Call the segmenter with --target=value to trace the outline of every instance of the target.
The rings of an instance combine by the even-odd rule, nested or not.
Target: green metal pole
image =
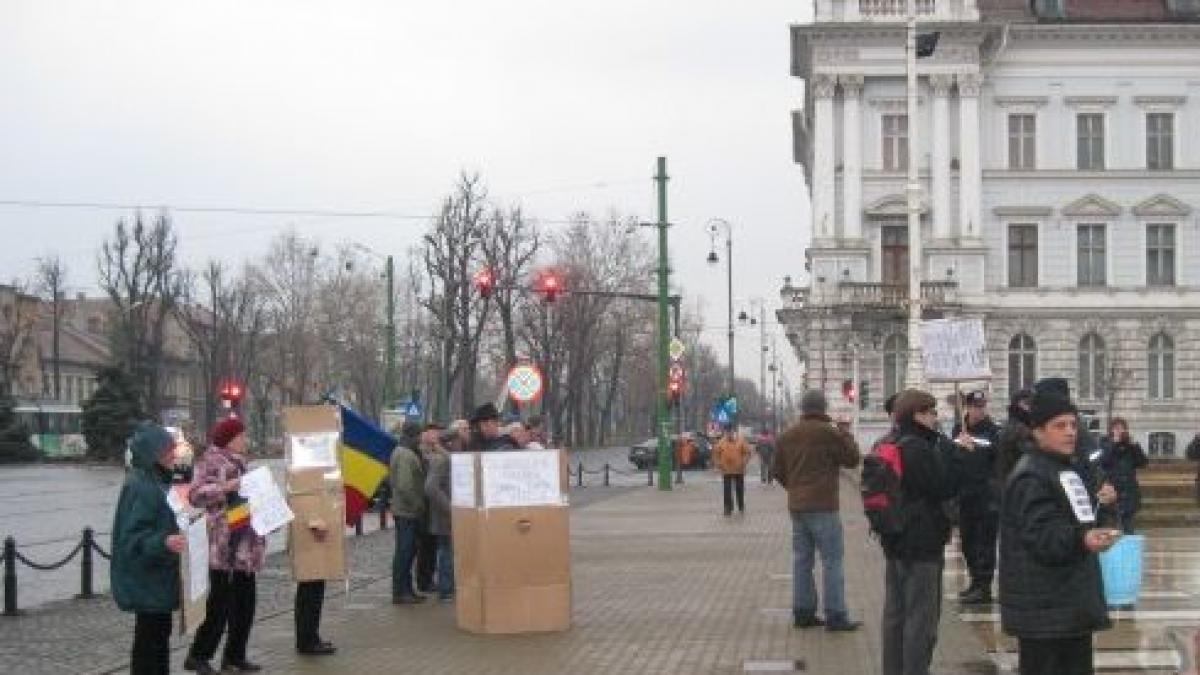
[[[386,261],[386,271],[387,293],[386,303],[387,307],[386,338],[386,364],[383,387],[383,396],[382,407],[385,411],[393,404],[394,393],[393,386],[395,378],[396,358],[395,300],[394,271],[394,261],[392,255],[388,255]]]
[[[670,420],[668,402],[668,377],[669,307],[667,213],[667,186],[666,157],[658,157],[655,180],[658,194],[658,243],[659,263],[657,273],[658,284],[657,369],[658,394],[657,399],[658,459],[658,485],[660,490],[670,491],[672,487],[671,473],[672,455],[670,445]]]

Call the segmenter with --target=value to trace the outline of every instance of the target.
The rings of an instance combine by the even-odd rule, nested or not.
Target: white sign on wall
[[[475,478],[475,459],[473,455],[469,454],[451,453],[450,457],[451,463],[450,469],[451,487],[451,505],[457,507],[465,507],[472,508],[476,506]]]
[[[925,378],[930,381],[959,381],[988,379],[992,376],[988,359],[982,319],[941,319],[921,322],[921,336],[922,360]]]

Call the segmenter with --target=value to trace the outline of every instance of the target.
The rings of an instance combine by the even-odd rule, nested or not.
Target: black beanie
[[[1070,390],[1068,381],[1064,378],[1058,377],[1047,377],[1035,382],[1033,390],[1035,394],[1048,393],[1056,394],[1064,398],[1070,399]]]
[[[1036,428],[1041,427],[1056,417],[1064,414],[1077,415],[1078,411],[1069,399],[1057,393],[1044,391],[1035,393],[1031,401],[1031,409],[1029,414],[1030,426]]]

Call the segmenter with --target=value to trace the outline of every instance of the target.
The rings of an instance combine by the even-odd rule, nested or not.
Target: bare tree
[[[504,365],[511,366],[517,361],[517,306],[520,295],[520,287],[528,275],[540,247],[541,236],[536,226],[526,219],[519,207],[506,212],[494,211],[488,220],[481,239],[480,248],[484,263],[493,275],[496,285],[493,296],[503,333]]]
[[[318,352],[315,324],[318,312],[317,299],[320,286],[319,265],[319,248],[315,241],[306,240],[293,231],[287,231],[276,237],[255,275],[255,286],[264,297],[266,320],[266,363],[262,374],[268,387],[278,392],[282,404],[293,404],[312,401],[317,393],[316,375]]]
[[[60,357],[61,325],[64,318],[66,306],[64,299],[68,270],[66,266],[58,255],[49,255],[38,259],[37,266],[38,292],[51,306],[52,336],[51,346],[52,354],[52,394],[55,400],[61,400],[61,374]]]
[[[156,418],[162,408],[162,385],[166,355],[165,339],[167,324],[177,310],[177,305],[185,290],[186,276],[177,264],[176,253],[178,239],[167,213],[161,213],[148,225],[138,212],[131,227],[121,220],[116,224],[113,238],[103,244],[98,259],[100,285],[114,306],[113,355],[117,365],[132,375],[142,398],[144,412]]]
[[[384,287],[378,274],[350,246],[339,249],[334,265],[328,268],[322,279],[318,296],[318,337],[324,357],[322,376],[329,386],[339,389],[345,398],[362,410],[377,416],[384,403],[382,395],[384,370],[382,359],[385,348],[383,328],[384,319]]]

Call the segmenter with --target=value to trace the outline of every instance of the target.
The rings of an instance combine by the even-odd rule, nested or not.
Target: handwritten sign
[[[337,467],[337,448],[340,435],[338,431],[290,435],[290,466],[294,469],[329,467]]]
[[[921,336],[922,360],[925,377],[931,381],[957,381],[987,379],[992,377],[986,349],[982,319],[942,319],[921,322]]]
[[[484,508],[554,505],[563,505],[566,501],[561,489],[560,478],[559,453],[554,451],[489,452],[480,456],[481,463],[483,494],[483,504]]]
[[[187,560],[186,571],[187,575],[186,584],[187,599],[192,602],[196,602],[205,596],[208,591],[209,579],[209,551],[206,519],[202,517],[188,525],[185,531]]]
[[[240,482],[239,493],[248,500],[251,516],[251,526],[255,533],[264,536],[279,529],[293,520],[294,516],[268,467],[259,467],[243,475]]]
[[[451,506],[462,507],[472,508],[476,507],[475,470],[474,455],[453,453],[450,455],[451,465],[450,469],[451,489]]]

